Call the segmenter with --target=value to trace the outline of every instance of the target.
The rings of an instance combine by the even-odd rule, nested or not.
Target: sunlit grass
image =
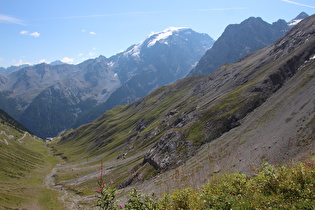
[[[6,139],[8,144],[0,142],[0,163],[1,167],[0,172],[0,208],[16,209],[30,209],[34,208],[49,209],[64,209],[64,207],[58,199],[59,195],[58,192],[48,189],[45,184],[46,177],[51,171],[54,166],[59,162],[58,158],[52,156],[45,145],[44,141],[30,134],[17,130],[13,127],[1,122],[0,127],[0,131],[5,131],[1,134],[0,139]]]

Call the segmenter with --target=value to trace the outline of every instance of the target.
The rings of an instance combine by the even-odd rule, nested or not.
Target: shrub
[[[97,205],[100,209],[109,210],[114,209],[117,207],[116,202],[117,202],[116,197],[116,189],[107,187],[107,185],[100,182],[100,184],[99,182],[100,187],[97,192],[99,193],[97,197],[97,202],[96,207]]]
[[[158,200],[153,193],[151,196],[140,194],[136,189],[132,189],[128,196],[128,199],[125,206],[121,206],[120,208],[137,210],[156,209],[186,210],[191,209],[286,209],[314,209],[315,205],[315,163],[312,161],[301,163],[293,167],[287,167],[279,165],[271,165],[267,163],[263,163],[261,169],[254,168],[257,173],[257,176],[249,176],[241,173],[231,174],[215,178],[201,188],[197,190],[190,188],[176,190],[170,194],[165,194]],[[115,209],[119,208],[116,204],[115,194],[115,190],[111,189],[106,186],[102,186],[99,190],[99,195],[98,206],[103,209]]]
[[[136,189],[132,189],[130,193],[129,194],[129,198],[125,206],[125,209],[140,210],[154,210],[159,209],[158,206],[154,192],[151,196],[140,194]]]

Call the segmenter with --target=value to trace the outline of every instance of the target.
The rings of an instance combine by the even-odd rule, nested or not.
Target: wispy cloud
[[[289,0],[281,0],[281,1],[293,4],[297,5],[311,8],[315,8],[315,6],[304,4]]]
[[[23,35],[28,35],[29,32],[27,31],[21,31],[20,34]]]
[[[46,59],[42,59],[38,62],[41,63],[46,63]]]
[[[137,15],[146,14],[153,14],[166,13],[169,11],[149,11],[145,12],[135,12],[117,13],[99,14],[91,15],[73,16],[63,17],[49,18],[49,20],[60,20],[73,19],[77,19],[94,18],[102,17],[119,16]],[[46,18],[45,20],[47,20]]]
[[[65,63],[72,64],[74,60],[73,58],[64,57],[61,61],[61,62]]]
[[[22,25],[26,25],[23,21],[17,18],[9,16],[2,14],[0,14],[0,23],[16,24]]]
[[[196,12],[201,11],[219,11],[234,10],[244,10],[248,8],[242,7],[233,7],[235,8],[231,7],[233,8],[216,8],[202,9],[196,9],[191,11],[198,11]]]
[[[146,11],[134,12],[116,13],[98,14],[87,15],[71,16],[59,17],[44,19],[39,19],[42,20],[58,20],[77,19],[98,18],[102,17],[121,16],[141,15],[148,14],[156,14],[169,13],[173,11],[169,11],[165,10],[166,11]],[[201,9],[189,10],[191,11],[196,12],[205,11],[217,11],[236,10],[243,10],[248,8],[240,7],[232,7],[230,8],[217,8]],[[82,32],[86,32],[86,30],[82,30]],[[186,11],[178,11],[181,12],[188,12]]]
[[[88,33],[91,35],[95,35],[96,33],[92,31]]]
[[[29,35],[37,38],[38,37],[40,36],[40,33],[36,32],[32,32],[34,33],[30,33]]]
[[[94,49],[93,47],[91,51],[90,49],[90,52],[87,54],[91,57],[95,55],[96,48],[94,46]]]
[[[23,35],[27,35],[32,36],[37,38],[38,37],[41,35],[40,33],[36,32],[29,33],[28,31],[21,31],[20,34]]]
[[[25,62],[21,59],[20,58],[18,62],[15,61],[17,60],[13,60],[15,64],[14,65],[14,66],[18,66],[26,64],[31,65],[30,63],[26,62]]]

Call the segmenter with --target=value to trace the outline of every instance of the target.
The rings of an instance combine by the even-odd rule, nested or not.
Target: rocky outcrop
[[[144,159],[144,163],[148,163],[152,165],[155,169],[165,171],[176,167],[183,164],[189,157],[193,156],[196,150],[195,145],[194,147],[193,141],[185,140],[184,136],[180,132],[171,130],[165,133],[149,151],[145,154]]]

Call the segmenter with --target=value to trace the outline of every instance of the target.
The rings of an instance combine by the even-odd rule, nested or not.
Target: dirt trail
[[[70,191],[66,189],[61,185],[57,185],[55,182],[55,176],[58,170],[58,167],[62,166],[59,164],[58,163],[46,177],[45,182],[45,186],[49,189],[60,192],[61,196],[59,198],[60,201],[65,204],[65,205],[69,210],[82,209],[82,207],[83,206],[79,205],[79,201],[86,199],[87,198],[82,198],[77,195],[73,192]]]
[[[25,143],[21,141],[26,137],[26,135],[30,133],[26,132],[25,132],[23,136],[21,138],[17,139],[18,142],[22,144]]]

